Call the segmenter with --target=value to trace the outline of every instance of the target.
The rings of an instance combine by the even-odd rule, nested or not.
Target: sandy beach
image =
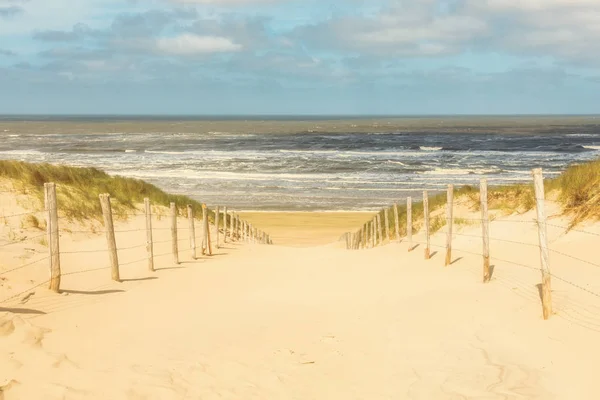
[[[240,217],[251,223],[255,223],[270,234],[274,243],[284,246],[305,247],[325,245],[338,241],[345,232],[354,230],[370,218],[373,213],[363,212],[241,212]]]
[[[600,394],[594,375],[600,366],[600,316],[600,269],[556,253],[552,256],[553,286],[554,314],[548,322],[542,319],[538,288],[540,277],[536,230],[533,212],[492,221],[492,237],[506,240],[492,243],[493,281],[481,284],[480,226],[463,224],[457,231],[453,265],[443,268],[444,231],[432,236],[433,259],[423,260],[422,234],[416,235],[412,253],[405,241],[367,250],[347,251],[335,237],[365,216],[336,214],[296,214],[254,213],[245,216],[281,241],[277,246],[226,242],[213,256],[192,260],[186,233],[180,236],[181,265],[172,264],[166,217],[155,222],[157,246],[156,272],[147,271],[141,216],[117,224],[119,248],[136,247],[120,253],[123,283],[111,282],[103,233],[62,233],[63,294],[53,294],[42,285],[0,304],[0,392],[3,399],[435,399],[596,399]],[[600,224],[586,224],[578,228],[585,233],[549,227],[550,246],[559,253],[587,257],[597,243]],[[1,275],[2,299],[47,278],[47,263],[30,268]],[[3,253],[0,273],[46,253],[44,245],[24,242]],[[4,196],[3,211],[20,211],[16,203]],[[35,231],[15,225],[11,230],[32,237]],[[552,224],[560,227],[568,221],[553,215]],[[301,221],[305,224],[292,234],[288,227]],[[179,228],[184,232],[187,221],[181,219]],[[68,254],[84,249],[90,253]]]

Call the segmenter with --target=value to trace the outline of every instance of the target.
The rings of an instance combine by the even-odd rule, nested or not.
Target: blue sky
[[[193,114],[570,114],[600,113],[600,0],[153,0],[0,0],[0,113]]]

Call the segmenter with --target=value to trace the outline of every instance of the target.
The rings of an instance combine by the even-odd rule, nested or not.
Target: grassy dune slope
[[[545,189],[547,198],[557,199],[563,208],[564,215],[571,218],[571,228],[583,221],[591,219],[600,219],[600,160],[594,161],[568,167],[562,174],[555,178],[545,180]],[[535,200],[533,183],[525,184],[498,186],[493,186],[488,189],[488,198],[489,208],[493,210],[500,210],[508,214],[525,212],[535,208]],[[467,185],[455,189],[455,198],[467,196],[474,210],[479,210],[479,188]],[[419,197],[412,199],[420,202],[413,204],[413,229],[416,233],[420,228],[423,218],[423,206]],[[430,210],[436,210],[446,205],[446,192],[429,197]],[[406,204],[398,204],[401,237],[406,234]],[[432,217],[431,228],[434,233],[445,225],[445,216]],[[393,207],[389,207],[391,231],[393,231]],[[384,210],[380,211],[383,218]]]
[[[102,213],[99,201],[99,194],[104,193],[110,194],[114,214],[118,217],[124,217],[133,210],[148,197],[153,205],[169,206],[170,202],[175,202],[181,214],[187,213],[186,208],[188,204],[192,205],[196,215],[201,215],[201,203],[186,196],[168,194],[153,185],[141,180],[116,176],[111,176],[104,172],[95,168],[83,168],[45,164],[37,164],[15,161],[0,160],[0,178],[10,179],[16,187],[37,197],[42,205],[44,196],[43,185],[47,182],[54,182],[57,186],[57,194],[60,214],[68,218],[77,220],[90,219],[102,219]]]

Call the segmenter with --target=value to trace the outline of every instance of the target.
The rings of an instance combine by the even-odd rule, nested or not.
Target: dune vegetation
[[[154,206],[169,206],[169,202],[175,202],[181,214],[185,214],[187,205],[191,204],[197,216],[201,214],[201,203],[186,196],[169,194],[155,186],[142,180],[110,175],[96,168],[31,163],[8,160],[0,160],[0,178],[10,179],[14,186],[25,193],[31,193],[43,202],[43,184],[47,182],[57,183],[57,193],[61,214],[68,218],[79,220],[91,218],[101,220],[102,214],[98,196],[102,193],[110,193],[112,201],[114,214],[120,218],[125,218],[132,210],[136,210],[147,196]],[[564,214],[571,218],[572,226],[589,219],[600,219],[600,160],[570,166],[558,177],[545,180],[545,189],[548,198],[555,199],[562,205]],[[535,207],[533,183],[499,186],[492,186],[488,189],[490,210],[499,210],[507,214],[527,212]],[[455,187],[455,198],[468,199],[473,210],[479,210],[479,188],[472,186]],[[423,206],[420,195],[413,197],[413,227],[415,232],[419,230],[423,219]],[[434,211],[444,207],[446,200],[446,193],[438,193],[429,197],[430,210]],[[402,203],[398,205],[401,235],[406,235],[406,205]],[[432,231],[439,229],[446,223],[443,217],[434,216],[432,220]],[[393,209],[390,205],[390,228],[393,228]]]
[[[571,218],[571,228],[586,220],[600,220],[600,159],[568,167],[559,177],[551,179],[545,179],[545,188],[546,198],[558,201],[562,208],[564,215]],[[506,214],[523,213],[533,209],[536,205],[533,182],[526,184],[492,186],[488,187],[488,205],[491,210],[498,210]],[[474,211],[479,210],[479,187],[466,185],[454,189],[455,199],[466,198]],[[413,200],[413,232],[417,233],[423,222],[423,205],[418,194]],[[432,212],[443,208],[446,203],[446,192],[429,196],[429,207]],[[406,235],[406,203],[398,204],[400,232],[401,236]],[[445,216],[432,216],[430,226],[432,232],[439,230],[445,225]],[[394,232],[393,205],[388,210],[390,215],[389,228]],[[382,218],[386,209],[380,211]]]
[[[56,183],[59,212],[64,217],[75,220],[94,219],[99,220],[103,217],[98,195],[109,192],[114,215],[118,218],[125,218],[137,209],[147,196],[150,200],[153,206],[169,206],[170,202],[176,202],[180,214],[187,215],[187,204],[193,205],[195,215],[200,216],[202,212],[201,203],[186,196],[168,194],[155,186],[142,180],[110,175],[96,168],[87,167],[83,168],[49,164],[45,163],[39,164],[8,160],[0,160],[0,178],[9,179],[15,188],[38,198],[40,206],[43,206],[44,192],[44,183],[51,182]]]

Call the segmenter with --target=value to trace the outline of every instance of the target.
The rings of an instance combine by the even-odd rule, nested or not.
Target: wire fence
[[[44,231],[37,234],[23,234],[0,243],[0,304],[6,304],[18,298],[22,301],[39,287],[46,285],[55,293],[65,289],[59,278],[98,271],[113,270],[113,280],[120,280],[120,269],[147,262],[154,267],[154,260],[171,254],[178,264],[180,254],[190,254],[184,249],[186,241],[193,252],[192,257],[195,261],[201,256],[211,256],[218,247],[226,242],[236,242],[272,244],[270,237],[247,222],[239,219],[234,213],[219,212],[218,226],[203,218],[197,218],[191,213],[192,220],[179,214],[176,206],[171,205],[171,212],[159,213],[154,212],[147,199],[147,212],[116,213],[114,217],[131,216],[144,216],[147,222],[138,227],[125,227],[115,229],[109,196],[101,195],[100,201],[103,208],[104,227],[93,226],[88,229],[70,229],[69,226],[72,221],[68,218],[59,216],[60,205],[56,201],[56,186],[52,184],[45,184],[46,211],[32,211],[4,214],[0,213],[0,220],[14,229],[22,218],[29,216],[43,217]],[[22,245],[32,243],[34,253],[43,256],[19,265],[5,266],[10,254],[23,254]],[[92,242],[84,242],[84,246],[72,241],[63,249],[64,243],[60,245],[61,237],[69,234],[83,234],[95,236]],[[94,255],[91,262],[86,262],[90,267],[81,269],[71,270],[81,264],[69,256],[75,255]],[[22,285],[29,283],[27,289],[18,289],[20,275],[13,275],[18,272],[34,266],[38,269],[27,273],[26,277],[20,279]],[[50,278],[36,283],[40,271],[50,271]],[[168,243],[172,245],[169,251],[163,251],[160,246]],[[144,250],[144,256],[135,257],[135,250]],[[21,191],[6,190],[0,193],[21,193]],[[213,214],[215,210],[207,209],[206,216]],[[97,258],[101,256],[106,257],[107,264]],[[17,293],[11,293],[7,290],[13,286]],[[157,245],[161,253],[153,252]],[[8,295],[2,298],[3,291],[8,291]],[[160,226],[160,221],[171,226]],[[193,247],[193,243],[197,243],[198,251]],[[119,256],[124,257],[124,261],[119,262]],[[36,244],[35,240],[46,241]],[[158,240],[153,239],[156,233]],[[21,226],[21,232],[26,227]]]
[[[441,213],[429,209],[428,204],[429,195],[426,189],[423,194],[422,212],[415,214],[412,210],[412,198],[406,198],[406,208],[401,208],[407,215],[400,215],[396,203],[393,207],[380,210],[371,220],[366,222],[358,231],[346,233],[341,239],[349,250],[369,249],[396,241],[409,242],[409,250],[413,244],[424,247],[425,260],[431,259],[430,247],[446,251],[445,266],[453,264],[452,257],[453,252],[466,254],[479,257],[483,271],[484,283],[489,282],[493,275],[497,274],[498,264],[520,267],[541,273],[542,281],[540,295],[543,305],[544,317],[548,318],[552,314],[551,291],[550,284],[551,278],[587,294],[600,298],[600,287],[592,281],[584,282],[589,273],[585,272],[586,267],[600,268],[600,264],[590,251],[585,251],[575,254],[558,246],[560,238],[567,233],[575,233],[581,235],[582,240],[590,240],[590,247],[597,243],[595,239],[600,233],[576,227],[571,224],[549,221],[545,213],[545,204],[550,203],[561,206],[561,212],[568,212],[559,200],[545,199],[541,170],[534,170],[535,209],[536,215],[530,219],[524,219],[515,214],[499,217],[489,214],[487,183],[485,179],[480,182],[479,207],[471,207],[469,214],[480,212],[482,217],[454,217],[454,206],[453,185],[448,185],[446,202],[440,208]],[[573,273],[574,266],[569,263],[571,269],[561,268],[560,274],[550,269],[549,255],[556,256],[561,264],[566,260],[572,260],[583,273]],[[538,250],[524,252],[529,255],[524,260],[512,261],[501,255],[513,252],[520,254],[519,249]],[[490,223],[506,225],[508,229],[501,229],[504,235],[490,236]],[[434,231],[442,233],[445,237],[445,245],[433,243],[431,239]],[[425,239],[418,239],[412,235],[425,236]],[[492,261],[494,265],[492,273],[489,266]],[[467,203],[474,204],[472,196]],[[540,263],[534,263],[537,254]],[[514,231],[509,231],[511,225],[515,226]],[[490,252],[490,242],[495,243]],[[572,279],[567,275],[574,275],[577,279]],[[465,228],[458,232],[457,226]],[[495,253],[501,249],[500,257]],[[516,238],[514,232],[521,232]],[[530,225],[531,231],[524,228]],[[469,240],[459,241],[461,237]],[[479,230],[474,230],[477,224]]]

